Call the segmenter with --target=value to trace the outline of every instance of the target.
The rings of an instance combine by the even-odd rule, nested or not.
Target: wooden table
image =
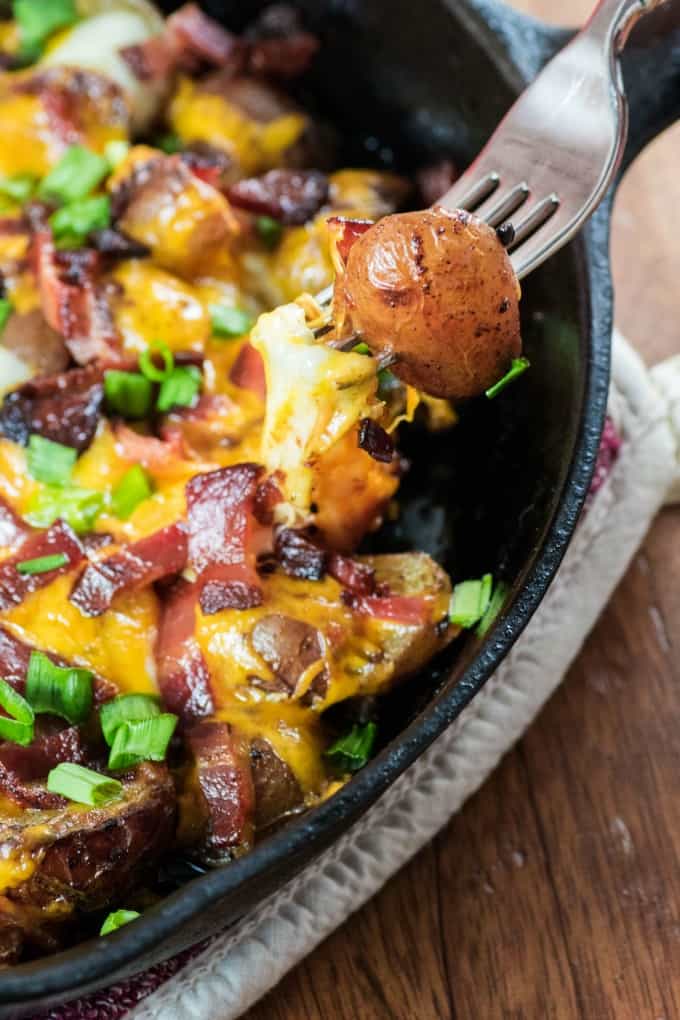
[[[677,1020],[680,1016],[680,509],[663,511],[565,681],[521,743],[439,837],[254,1010],[247,1020],[580,1020]],[[616,204],[613,244],[618,323],[651,362],[680,348],[680,124],[646,151],[624,182]],[[556,21],[568,6],[570,22],[588,13],[591,0],[516,0],[521,8]]]

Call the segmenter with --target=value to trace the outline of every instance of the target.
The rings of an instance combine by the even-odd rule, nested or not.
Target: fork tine
[[[530,196],[530,189],[528,184],[524,181],[507,190],[504,190],[502,194],[496,193],[476,210],[475,214],[483,219],[493,227],[497,226],[524,206]]]
[[[560,200],[556,193],[552,193],[541,200],[533,203],[522,218],[514,222],[515,236],[510,250],[515,250],[550,219],[560,206]]]
[[[459,208],[471,212],[496,192],[500,184],[500,175],[494,171],[480,175],[470,168],[454,185],[446,194],[446,207],[451,208]]]

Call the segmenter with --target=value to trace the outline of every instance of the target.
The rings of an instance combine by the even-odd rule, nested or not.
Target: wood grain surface
[[[680,1020],[680,510],[663,511],[563,685],[519,745],[438,838],[248,1015],[248,1020],[616,1020]],[[614,218],[613,255],[619,325],[651,362],[680,349],[680,124],[652,145],[631,170],[619,193]],[[590,0],[515,0],[522,9],[555,22],[574,23],[589,12]]]

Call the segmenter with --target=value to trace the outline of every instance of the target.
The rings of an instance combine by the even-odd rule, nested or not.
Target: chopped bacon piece
[[[180,158],[193,174],[212,186],[219,189],[225,183],[227,173],[233,166],[233,161],[227,152],[203,141],[195,141],[180,152]]]
[[[340,216],[333,216],[328,219],[328,224],[340,256],[345,264],[352,246],[368,229],[374,225],[372,221],[368,220],[353,219]]]
[[[321,580],[326,572],[328,555],[316,542],[308,530],[299,530],[288,528],[282,528],[277,532],[275,544],[275,556],[285,573],[290,576],[306,580]]]
[[[368,565],[349,557],[334,553],[329,557],[328,570],[329,574],[351,592],[360,595],[372,595],[375,589],[375,577],[374,570]]]
[[[211,714],[214,708],[208,668],[195,636],[195,610],[198,593],[196,585],[179,579],[163,599],[157,644],[158,686],[166,708],[177,715],[185,723],[194,722]]]
[[[119,50],[121,56],[137,79],[141,82],[154,81],[161,81],[171,75],[178,65],[179,55],[174,40],[167,32],[161,35],[154,36],[141,43],[128,45]]]
[[[2,335],[2,345],[10,350],[38,376],[52,376],[64,371],[70,363],[70,357],[65,345],[63,337],[49,326],[40,308],[36,307],[29,311],[20,313],[15,310],[10,317]]]
[[[249,342],[245,342],[242,347],[235,361],[230,373],[230,381],[235,385],[252,392],[264,401],[266,394],[266,381],[264,363],[261,355]]]
[[[359,422],[358,441],[358,446],[369,454],[374,460],[385,463],[393,462],[395,449],[393,440],[384,428],[370,418],[364,418]]]
[[[89,563],[74,585],[69,600],[78,607],[84,615],[91,617],[99,616],[111,607],[114,599],[121,593],[138,590],[162,579],[178,574],[185,566],[187,555],[187,539],[185,526],[178,522],[136,542],[123,547],[120,551],[98,561]]]
[[[30,529],[5,500],[0,497],[0,547],[7,547],[13,545],[25,537],[30,533]]]
[[[57,521],[46,531],[42,531],[30,536],[13,556],[0,562],[0,610],[5,610],[22,602],[27,595],[49,584],[59,576],[71,570],[81,562],[84,556],[83,546],[71,528],[62,521]],[[29,575],[23,575],[18,572],[17,565],[22,562],[63,552],[67,559],[66,563],[62,566],[44,573]]]
[[[99,253],[110,261],[117,259],[143,258],[149,254],[149,248],[129,237],[119,230],[111,228],[105,228],[90,235],[90,242]]]
[[[118,451],[122,458],[133,463],[139,463],[152,472],[161,473],[165,469],[169,468],[184,456],[184,448],[181,433],[175,430],[164,440],[138,433],[121,423],[117,423],[114,430]]]
[[[73,357],[82,364],[95,359],[117,361],[120,356],[120,340],[114,326],[105,291],[98,283],[99,264],[98,253],[89,250],[87,258],[66,257],[66,253],[57,253],[49,231],[39,231],[33,237],[33,253],[43,312],[49,325],[64,337]]]
[[[406,626],[421,626],[427,622],[430,611],[429,601],[423,597],[411,596],[369,596],[353,595],[347,591],[344,601],[357,613]]]
[[[216,21],[205,14],[196,3],[187,3],[167,19],[167,29],[175,37],[181,50],[186,51],[216,66],[221,66],[231,63],[241,52],[243,45],[239,39],[225,29]]]
[[[31,434],[39,434],[53,441],[77,449],[80,453],[89,446],[95,434],[100,418],[103,401],[103,370],[96,365],[33,379],[6,395],[0,408],[0,432],[14,442],[27,445]]]
[[[327,200],[329,184],[327,175],[315,170],[276,169],[258,177],[243,179],[232,185],[226,193],[232,205],[260,215],[267,215],[287,225],[302,225],[314,216]]]
[[[271,544],[271,528],[260,524],[254,514],[259,480],[263,470],[259,465],[246,463],[198,475],[191,479],[186,487],[189,533],[189,561],[199,575],[200,603],[204,613],[216,613],[222,608],[235,608],[234,602],[260,605],[262,595],[255,567],[257,556]],[[237,608],[248,608],[240,603]]]
[[[31,653],[33,649],[27,644],[16,637],[3,627],[0,627],[0,675],[20,693],[24,692],[25,680]],[[110,681],[95,675],[94,680],[94,696],[95,704],[99,705],[115,696],[117,692],[116,686]],[[46,654],[55,665],[66,667],[72,664],[58,656],[46,652]]]
[[[249,66],[255,73],[287,78],[299,75],[306,70],[319,47],[319,42],[316,37],[304,31],[298,10],[286,4],[276,4],[264,9],[247,32],[247,37],[251,42]]]
[[[47,733],[37,736],[30,745],[25,747],[7,742],[0,745],[0,793],[21,806],[42,809],[56,807],[66,803],[63,798],[48,791],[45,785],[36,781],[45,779],[52,768],[63,762],[86,764],[90,759],[82,741],[80,730],[76,727],[67,727],[57,732]]]
[[[229,856],[236,849],[252,844],[255,800],[248,748],[245,742],[229,723],[217,721],[203,721],[192,727],[187,734],[187,741],[196,762],[195,776],[196,792],[208,817],[203,849],[210,860],[219,860]]]

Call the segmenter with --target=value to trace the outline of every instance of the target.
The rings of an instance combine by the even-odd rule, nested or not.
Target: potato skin
[[[391,370],[404,381],[436,397],[462,399],[478,395],[501,378],[521,349],[518,300],[521,291],[509,258],[494,230],[481,220],[463,211],[439,208],[387,216],[358,239],[351,248],[339,298],[353,327],[375,353],[393,352],[398,359]]]

